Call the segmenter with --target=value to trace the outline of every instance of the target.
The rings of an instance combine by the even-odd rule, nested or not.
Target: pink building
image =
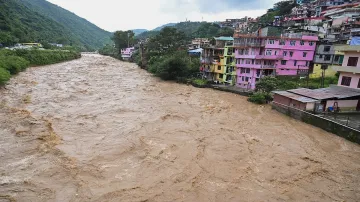
[[[341,67],[337,66],[332,67],[334,70],[339,72],[340,76],[338,82],[338,86],[343,86],[351,88],[360,89],[360,45],[348,46],[350,45],[345,45],[343,46],[338,46],[334,48],[338,51],[341,51],[345,53],[343,63]]]
[[[121,56],[123,59],[124,60],[130,60],[130,57],[131,59],[133,52],[134,54],[135,48],[133,47],[128,47],[130,48],[121,49]]]
[[[235,53],[237,72],[237,86],[243,88],[254,89],[257,81],[263,76],[276,75],[307,75],[309,67],[314,55],[316,48],[316,42],[319,38],[315,35],[305,34],[298,33],[296,34],[288,34],[281,37],[262,37],[254,35],[241,35],[235,34],[234,41]]]

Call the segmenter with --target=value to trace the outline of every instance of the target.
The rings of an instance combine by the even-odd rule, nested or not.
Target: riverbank
[[[305,199],[317,201],[356,201],[360,199],[359,177],[360,157],[360,146],[317,128],[275,112],[268,106],[261,106],[249,103],[245,97],[211,89],[203,89],[162,81],[132,64],[97,55],[84,55],[81,59],[37,68],[29,68],[10,81],[6,89],[0,90],[0,129],[2,133],[0,137],[0,198],[4,196],[17,201],[240,201],[244,200],[253,201],[300,201]]]
[[[53,64],[80,58],[81,54],[78,52],[66,50],[20,50],[22,49],[16,50],[10,50],[2,49],[0,52],[0,86],[4,85],[10,80],[11,76],[15,75],[22,71],[31,66],[37,66]]]

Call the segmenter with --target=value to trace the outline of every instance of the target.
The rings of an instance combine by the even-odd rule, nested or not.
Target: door
[[[360,101],[359,99],[356,110],[359,111],[360,111]]]

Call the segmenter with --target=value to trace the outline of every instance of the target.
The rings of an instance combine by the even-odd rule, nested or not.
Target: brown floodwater
[[[7,87],[0,90],[0,201],[110,201],[114,202],[125,201],[272,201],[360,201],[360,146],[312,126],[295,120],[273,110],[268,106],[259,106],[247,102],[245,97],[209,89],[200,89],[181,84],[161,81],[133,64],[98,55],[84,55],[81,59],[54,65],[31,68],[12,79]]]

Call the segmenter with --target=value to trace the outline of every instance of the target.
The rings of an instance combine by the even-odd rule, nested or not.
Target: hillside
[[[81,46],[87,49],[96,49],[101,47],[105,44],[110,42],[111,33],[101,29],[95,25],[60,7],[43,0],[0,0],[0,43],[7,45],[19,42],[46,42],[53,43],[53,42],[71,45],[76,45]]]
[[[10,45],[14,43],[21,42],[40,42],[44,41],[53,42],[60,42],[65,40],[76,44],[81,42],[71,37],[71,33],[67,31],[62,25],[31,10],[25,6],[21,4],[18,0],[0,0],[0,42],[4,45]]]
[[[188,22],[182,22],[174,24],[175,23],[170,23],[159,27],[151,31],[144,32],[136,36],[137,39],[143,39],[155,36],[155,35],[159,34],[160,30],[165,27],[170,26],[174,27],[175,28],[180,31],[184,32],[188,39],[201,37],[204,38],[208,38],[216,36],[232,36],[233,34],[233,30],[229,28],[222,28],[218,25],[214,23],[204,22],[192,22],[186,21]]]
[[[135,36],[136,36],[149,30],[145,29],[133,29],[132,31],[134,32]]]
[[[154,29],[150,31],[159,31],[165,27],[174,26],[178,23],[167,23],[167,24],[157,27]]]

